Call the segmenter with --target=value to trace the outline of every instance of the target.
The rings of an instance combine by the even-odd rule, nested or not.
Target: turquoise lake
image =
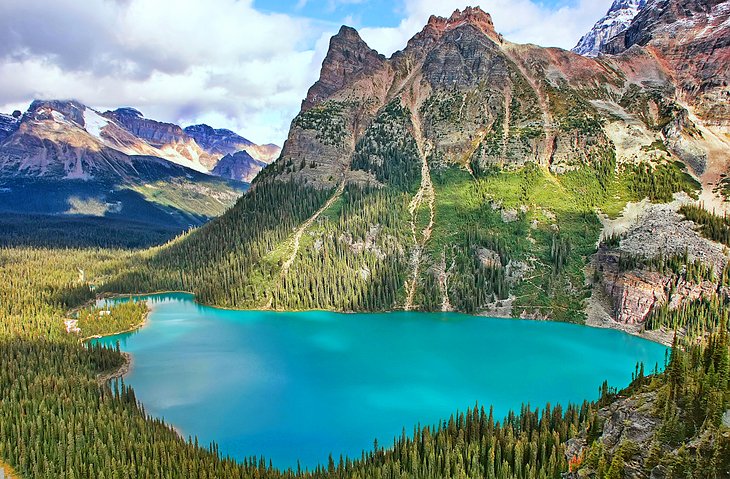
[[[497,419],[528,401],[532,407],[596,399],[602,381],[621,388],[629,383],[637,361],[645,363],[647,372],[664,365],[667,347],[619,332],[559,323],[487,318],[450,313],[399,312],[379,314],[342,314],[323,312],[287,313],[221,310],[196,304],[191,294],[166,294],[145,297],[152,309],[147,326],[137,332],[96,340],[113,346],[118,340],[122,349],[133,354],[133,368],[124,381],[133,386],[147,412],[175,426],[185,436],[197,436],[203,446],[216,441],[222,454],[238,458],[263,455],[279,467],[313,467],[341,454],[359,458],[362,449],[371,449],[375,438],[385,447],[404,429],[410,434],[415,424],[433,424],[455,412],[478,404],[493,407]]]

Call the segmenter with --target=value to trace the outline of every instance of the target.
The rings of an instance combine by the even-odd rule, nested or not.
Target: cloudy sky
[[[569,48],[606,12],[612,0],[491,0],[485,1],[429,0],[1,0],[0,5],[0,112],[24,111],[33,98],[73,98],[100,110],[130,105],[142,111],[147,117],[186,125],[203,122],[213,126],[230,128],[257,142],[283,142],[290,123],[310,85],[315,81],[329,40],[342,23],[357,27],[370,46],[387,55],[403,47],[408,39],[422,28],[431,14],[447,16],[455,9],[477,4],[492,14],[497,29],[511,41]]]

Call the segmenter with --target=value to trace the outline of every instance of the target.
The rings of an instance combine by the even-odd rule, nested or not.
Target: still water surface
[[[359,456],[363,449],[371,449],[375,438],[386,447],[405,428],[409,434],[417,423],[432,424],[476,403],[494,406],[496,419],[528,401],[533,407],[594,399],[603,380],[619,388],[628,384],[637,361],[645,363],[647,372],[664,364],[666,347],[616,331],[558,323],[497,319],[449,313],[398,312],[375,314],[342,314],[323,312],[286,313],[224,310],[198,305],[191,295],[177,293],[144,297],[152,308],[148,324],[140,331],[97,340],[113,346],[118,340],[122,349],[134,354],[133,368],[124,381],[132,386],[148,412],[169,422],[186,436],[197,436],[202,445],[216,441],[222,454],[239,458],[262,455],[273,460],[274,466],[311,467],[326,462],[329,454]]]

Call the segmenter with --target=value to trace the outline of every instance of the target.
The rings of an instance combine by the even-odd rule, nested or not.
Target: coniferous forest
[[[663,373],[647,374],[638,365],[633,383],[623,392],[604,387],[598,400],[566,408],[528,405],[504,418],[494,417],[487,406],[478,405],[467,411],[457,412],[435,425],[425,425],[405,433],[392,444],[378,444],[358,458],[335,457],[312,472],[273,470],[264,458],[252,458],[240,464],[217,456],[216,445],[199,445],[194,438],[183,439],[161,421],[147,417],[133,390],[120,381],[98,382],[97,374],[118,368],[124,361],[118,350],[79,345],[77,338],[67,335],[58,320],[70,305],[81,304],[88,296],[70,264],[94,265],[84,272],[87,279],[99,280],[119,265],[118,252],[68,250],[61,252],[28,249],[2,251],[1,286],[3,328],[0,351],[0,456],[24,478],[112,478],[157,477],[161,478],[280,477],[412,477],[559,478],[568,471],[586,471],[590,477],[622,477],[623,468],[639,454],[636,444],[624,443],[610,451],[599,442],[605,420],[599,409],[632,397],[652,397],[655,408],[652,414],[659,420],[645,468],[661,466],[667,477],[726,477],[730,467],[730,436],[721,424],[723,414],[730,406],[730,344],[724,327],[701,342],[676,343]],[[571,455],[569,439],[586,441],[587,447],[578,455]],[[682,310],[674,313],[681,318],[695,312]],[[51,258],[56,267],[41,268]]]

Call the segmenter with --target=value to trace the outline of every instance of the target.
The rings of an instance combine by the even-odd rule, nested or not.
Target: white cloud
[[[81,2],[74,0],[0,2],[0,16],[7,27],[0,30],[0,112],[16,108],[25,109],[32,98],[74,98],[99,109],[129,105],[138,108],[148,117],[184,123],[216,120],[212,126],[233,128],[257,142],[284,141],[289,124],[309,86],[316,80],[321,59],[314,60],[314,47],[331,26],[292,16],[262,13],[253,8],[251,0],[153,0],[92,0]]]
[[[4,19],[0,34],[0,111],[24,110],[33,98],[73,98],[99,109],[134,106],[151,118],[183,124],[206,122],[216,127],[228,127],[258,142],[284,142],[289,125],[309,87],[316,79],[330,39],[339,26],[291,15],[261,13],[250,0],[147,0],[12,0],[0,2],[0,18]],[[510,40],[569,47],[606,11],[608,0],[576,0],[578,4],[553,10],[527,0],[492,0],[480,3],[483,9],[492,13],[497,29]],[[389,54],[404,47],[408,39],[422,28],[431,13],[447,16],[456,8],[464,8],[469,2],[450,0],[406,0],[395,7],[405,16],[397,28],[363,28],[362,37],[381,53]],[[332,5],[341,6],[363,0],[333,0]],[[308,0],[299,0],[302,8]]]

